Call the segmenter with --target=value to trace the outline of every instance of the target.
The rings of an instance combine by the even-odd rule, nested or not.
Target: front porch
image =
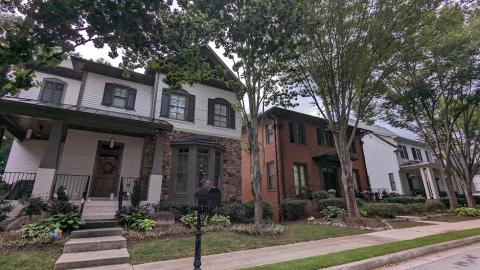
[[[80,204],[84,202],[107,201],[116,202],[117,207],[130,199],[136,184],[140,186],[143,201],[157,203],[160,199],[163,178],[162,167],[164,133],[172,128],[167,122],[136,116],[98,110],[90,111],[88,107],[53,105],[38,101],[2,100],[0,102],[0,129],[7,131],[7,135],[15,138],[5,172],[0,180],[9,189],[9,199],[16,199],[30,195],[47,199],[52,198],[57,190],[64,189],[72,202]],[[146,145],[151,143],[155,145],[153,153],[150,145],[147,150]]]
[[[403,194],[407,195],[416,196],[420,195],[428,199],[440,199],[440,193],[445,190],[442,180],[442,176],[439,164],[432,162],[413,162],[411,161],[400,166],[399,172],[402,186]]]

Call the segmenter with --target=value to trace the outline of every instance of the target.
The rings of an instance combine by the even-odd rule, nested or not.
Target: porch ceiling
[[[405,171],[414,170],[422,168],[436,168],[436,169],[440,168],[440,165],[438,163],[434,162],[413,161],[408,161],[408,162],[401,164],[399,168],[400,168],[400,171]]]
[[[174,127],[169,123],[162,120],[153,119],[146,117],[115,112],[81,106],[61,104],[53,104],[35,100],[21,99],[12,97],[4,98],[0,99],[0,123],[6,126],[10,133],[19,139],[24,139],[26,132],[26,127],[23,125],[25,117],[58,121],[63,121],[67,127],[73,128],[104,132],[138,136],[151,135],[155,134],[159,130],[165,130],[170,131]]]

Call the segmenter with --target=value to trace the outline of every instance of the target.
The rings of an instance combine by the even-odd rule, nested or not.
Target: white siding
[[[42,140],[27,140],[23,142],[18,141],[14,139],[8,161],[6,167],[5,172],[23,172],[36,173],[40,164],[43,155],[48,141]]]
[[[100,133],[70,129],[68,131],[58,169],[58,173],[64,174],[85,175],[92,175],[94,167],[98,141],[108,141],[113,137],[116,142],[123,143],[124,147],[122,156],[120,176],[123,177],[139,177],[140,173],[144,140],[141,138],[124,136],[104,133]]]
[[[75,105],[77,104],[78,97],[81,85],[81,81],[55,75],[48,74],[40,72],[35,72],[35,79],[43,85],[44,79],[54,78],[62,81],[66,83],[66,87],[62,103],[66,104]],[[28,99],[39,100],[40,98],[41,85],[38,87],[32,87],[27,91],[23,90],[19,93],[18,97]]]
[[[160,117],[161,103],[163,88],[168,87],[163,81],[165,75],[161,74],[159,76],[158,90],[155,113],[155,118],[160,118],[169,122],[174,125],[174,129],[177,130],[215,136],[240,139],[241,133],[241,116],[239,112],[237,112],[235,117],[236,121],[235,129],[223,128],[207,125],[208,113],[208,99],[222,98],[233,104],[237,102],[236,95],[232,92],[216,88],[201,84],[196,84],[192,86],[186,85],[182,88],[190,94],[195,95],[195,115],[194,122],[184,121]]]
[[[88,72],[81,104],[83,106],[118,112],[149,117],[151,116],[151,106],[153,87],[151,86],[114,78]],[[135,109],[133,111],[119,108],[101,105],[105,86],[105,83],[115,83],[128,86],[137,89],[135,105]]]
[[[394,178],[397,188],[396,192],[403,194],[403,192],[399,174],[399,168],[397,158],[394,150],[396,149],[384,142],[374,135],[368,134],[362,138],[363,142],[363,148],[367,171],[371,187],[374,188],[387,188],[391,191],[391,187],[388,174],[393,173]]]

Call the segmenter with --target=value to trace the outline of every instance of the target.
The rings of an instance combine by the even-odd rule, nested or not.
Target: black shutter
[[[229,128],[234,129],[235,129],[235,120],[236,122],[235,115],[235,111],[232,105],[229,105]]]
[[[417,160],[417,157],[415,148],[412,147],[411,149],[412,151],[413,159],[416,160]]]
[[[114,89],[114,84],[110,83],[106,83],[105,86],[102,102],[101,104],[104,105],[108,106],[112,105],[113,101]]]
[[[126,109],[129,110],[134,110],[135,106],[136,96],[137,90],[132,88],[129,88],[128,91],[126,106]]]
[[[190,95],[188,96],[187,113],[187,119],[185,120],[189,121],[194,122],[195,108],[195,95]]]
[[[207,124],[210,125],[214,125],[214,101],[212,99],[208,99],[208,115]]]
[[[289,131],[290,143],[295,143],[294,135],[294,131],[293,122],[289,122]]]
[[[423,161],[422,153],[420,149],[417,149],[418,151],[417,155],[419,159],[419,160]]]
[[[299,125],[300,137],[300,143],[302,144],[306,144],[306,138],[305,129],[305,125],[301,124],[303,125]]]
[[[409,157],[408,152],[406,146],[402,146],[402,149],[405,155],[405,159],[407,159],[408,161]]]
[[[162,96],[160,112],[160,116],[164,117],[168,117],[169,111],[170,97],[170,93],[164,92],[163,92]]]

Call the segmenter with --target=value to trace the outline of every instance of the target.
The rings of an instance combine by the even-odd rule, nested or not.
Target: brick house
[[[38,68],[35,72],[36,79],[41,82],[41,86],[22,91],[18,95],[3,97],[0,101],[0,139],[5,134],[14,140],[4,174],[0,176],[0,181],[10,188],[10,199],[27,194],[49,198],[60,187],[66,188],[71,199],[78,202],[85,201],[84,219],[102,219],[113,218],[119,202],[127,205],[135,184],[141,185],[143,200],[155,204],[161,199],[177,203],[194,203],[194,195],[201,177],[210,179],[222,190],[224,202],[239,201],[241,197],[240,147],[241,127],[239,114],[232,109],[232,104],[237,101],[235,93],[220,81],[212,80],[193,85],[185,85],[182,90],[171,92],[164,91],[166,85],[162,80],[166,75],[161,71],[154,73],[133,73],[125,77],[122,69],[72,56],[56,67]],[[212,50],[206,50],[207,59],[211,65],[227,68]]]
[[[295,197],[301,194],[303,187],[307,187],[311,191],[335,189],[339,195],[343,195],[343,188],[340,181],[340,165],[331,133],[326,129],[326,121],[318,117],[275,107],[265,112],[261,117],[258,128],[260,152],[260,162],[262,178],[262,197],[264,201],[271,203],[274,211],[274,219],[279,220],[279,202],[286,198]],[[362,146],[360,132],[354,140],[354,145],[351,150],[351,156],[353,163],[353,173],[356,185],[359,190],[366,190],[369,186]],[[242,151],[242,200],[247,201],[252,199],[249,169],[249,156],[246,151]],[[247,135],[244,131],[242,135],[244,143]]]

